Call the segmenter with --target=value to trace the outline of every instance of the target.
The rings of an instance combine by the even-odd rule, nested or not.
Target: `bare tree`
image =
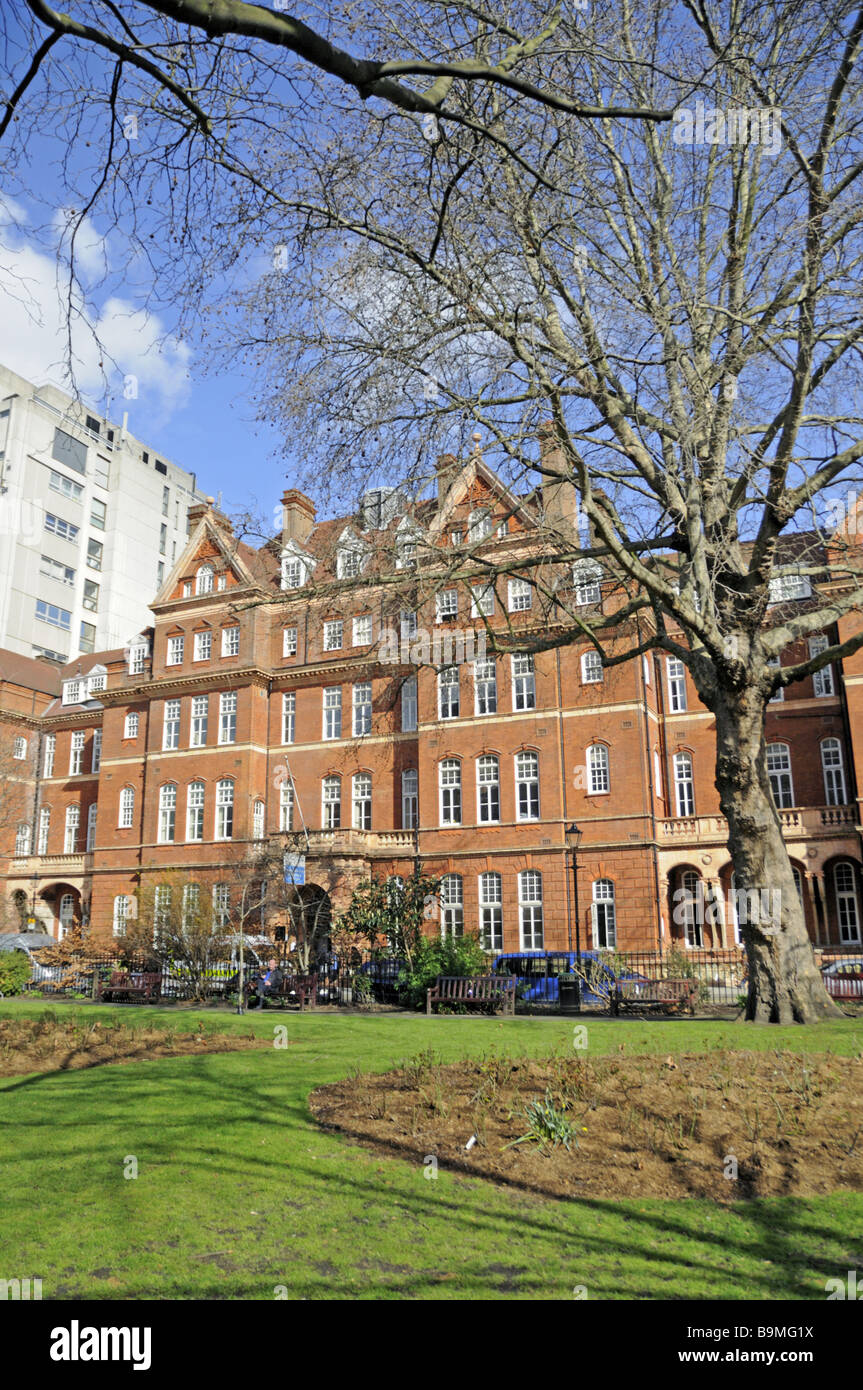
[[[255,5],[141,3],[132,24],[110,4],[89,6],[99,23],[83,28],[29,0],[35,20],[29,69],[15,68],[13,114],[57,121],[78,143],[92,135],[100,164],[95,186],[75,199],[73,226],[99,206],[125,228],[130,248],[147,256],[163,302],[172,298],[190,324],[214,285],[225,305],[213,339],[255,361],[264,382],[260,412],[303,441],[307,478],[342,496],[382,474],[419,486],[436,451],[460,452],[478,426],[513,484],[574,482],[588,530],[579,540],[546,518],[548,608],[564,619],[536,642],[561,645],[587,634],[610,665],[658,647],[684,662],[717,727],[716,777],[739,888],[781,892],[779,930],[747,926],[751,1019],[805,1022],[834,1012],[816,972],[766,771],[764,708],[778,688],[859,649],[860,567],[856,543],[832,543],[838,500],[854,485],[863,448],[858,383],[860,338],[860,10],[841,2],[637,0],[588,12],[512,4],[490,15],[472,4],[335,11],[336,58]],[[559,579],[575,558],[597,560],[620,586],[616,611],[599,621],[578,611]],[[798,585],[811,585],[811,600],[770,606],[791,552]],[[146,152],[122,137],[124,112],[150,122]],[[222,278],[240,257],[253,286],[230,300]],[[357,34],[373,65],[363,77],[342,60]],[[86,56],[60,75],[60,34]],[[21,176],[19,122],[10,121],[12,167]],[[534,442],[547,419],[553,431],[540,458]],[[807,640],[825,632],[827,648],[810,657]],[[344,92],[383,98],[358,110]],[[68,187],[85,183],[70,156]],[[108,53],[101,84],[89,64]],[[414,98],[373,84],[394,81]],[[273,59],[291,51],[301,67]]]

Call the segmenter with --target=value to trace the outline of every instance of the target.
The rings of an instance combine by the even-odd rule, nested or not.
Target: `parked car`
[[[580,972],[581,1003],[603,1005],[608,1002],[611,990],[617,982],[630,981],[647,984],[647,977],[633,972],[623,971],[616,975],[601,953],[595,951],[571,952],[555,952],[539,950],[500,954],[494,958],[491,973],[514,975],[517,981],[517,997],[526,1002],[557,1004],[559,1000],[559,977]]]
[[[380,1002],[391,1002],[397,994],[399,976],[407,967],[407,962],[400,958],[388,957],[366,961],[360,967],[358,973],[370,981],[373,997]]]
[[[829,962],[821,967],[822,978],[828,994],[834,998],[842,998],[863,999],[863,958],[847,958]]]

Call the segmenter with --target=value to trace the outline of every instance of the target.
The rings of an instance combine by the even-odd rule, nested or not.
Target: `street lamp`
[[[576,938],[577,972],[580,978],[581,965],[580,960],[581,953],[580,944],[580,925],[578,895],[577,860],[577,853],[583,832],[574,822],[564,832],[567,845],[572,851],[573,890],[573,907],[576,925]],[[570,916],[569,941],[569,951],[572,947],[571,922]]]

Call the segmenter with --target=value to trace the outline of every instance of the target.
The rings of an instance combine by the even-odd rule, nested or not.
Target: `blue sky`
[[[127,410],[132,433],[181,466],[196,473],[200,487],[214,495],[223,494],[223,507],[229,511],[250,508],[270,514],[293,470],[274,430],[256,422],[249,397],[251,384],[241,370],[207,376],[205,352],[194,345],[173,341],[168,313],[148,313],[143,307],[144,286],[133,286],[123,274],[114,232],[104,237],[97,218],[76,248],[92,302],[83,322],[77,322],[73,340],[78,389],[89,404],[119,423]],[[62,188],[52,186],[48,173],[50,159],[39,162],[44,175],[35,198],[7,196],[0,203],[0,362],[34,382],[49,380],[68,389],[64,374],[63,293],[51,244],[63,244]],[[96,327],[114,362],[103,367],[91,327]],[[137,398],[125,398],[123,386],[127,373],[137,377]]]

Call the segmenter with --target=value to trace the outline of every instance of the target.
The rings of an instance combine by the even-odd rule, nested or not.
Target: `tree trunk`
[[[746,1020],[768,1023],[809,1023],[844,1016],[828,995],[816,967],[804,915],[767,774],[763,696],[754,688],[732,694],[721,692],[715,704],[717,732],[716,781],[721,807],[729,826],[729,849],[732,857],[738,901],[742,908],[741,929],[748,957],[749,987]]]

